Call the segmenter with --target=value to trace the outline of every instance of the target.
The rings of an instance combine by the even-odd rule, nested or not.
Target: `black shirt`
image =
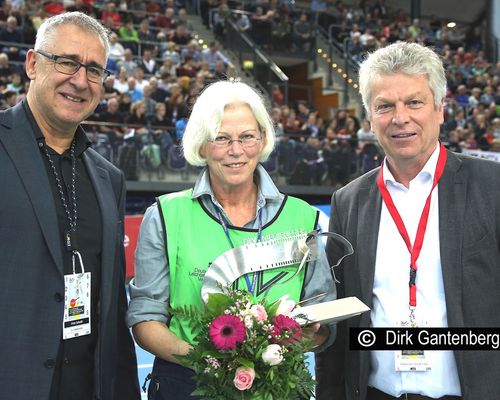
[[[77,224],[76,231],[76,247],[82,256],[85,272],[91,272],[91,334],[67,340],[61,340],[53,377],[50,400],[88,400],[94,397],[94,357],[97,343],[98,321],[98,306],[100,289],[101,269],[102,225],[100,210],[91,180],[83,160],[83,154],[90,145],[84,131],[79,127],[75,134]],[[23,105],[31,125],[44,162],[54,199],[63,252],[64,274],[72,274],[72,252],[65,250],[63,234],[69,229],[69,222],[61,200],[57,183],[45,152],[46,148],[56,168],[71,215],[73,214],[70,198],[70,191],[72,171],[70,152],[68,148],[62,155],[58,153],[45,144],[45,140],[29,108],[28,103],[24,100]],[[61,314],[61,328],[63,322]]]

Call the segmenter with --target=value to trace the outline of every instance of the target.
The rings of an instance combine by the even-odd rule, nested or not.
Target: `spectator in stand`
[[[463,84],[462,84],[458,86],[456,96],[455,94],[455,99],[459,106],[463,108],[465,110],[467,109],[469,102],[468,104],[469,97],[467,94],[467,87]]]
[[[0,105],[0,109],[4,110],[12,107],[16,105],[17,104],[18,94],[14,91],[8,90],[7,88],[2,94],[2,100]]]
[[[219,43],[216,41],[212,41],[207,49],[202,50],[202,60],[208,62],[209,68],[210,71],[215,72],[216,66],[217,61],[222,61],[226,67],[233,68],[235,67],[226,56],[222,54],[222,53],[219,49]]]
[[[474,109],[472,118],[468,121],[468,128],[472,130],[474,133],[476,141],[479,143],[479,141],[487,132],[487,120],[485,114],[478,111],[478,109]]]
[[[237,13],[236,25],[241,32],[245,32],[251,29],[251,24],[250,20],[248,16],[244,11],[243,5],[238,3],[236,7]]]
[[[19,72],[15,71],[12,75],[11,77],[11,81],[7,84],[6,88],[8,91],[12,91],[16,93],[16,95],[19,95],[24,89],[24,84],[22,80],[21,75]]]
[[[300,121],[296,118],[296,114],[294,110],[290,110],[289,114],[288,115],[285,120],[284,127],[283,126],[285,135],[290,136],[291,136],[295,139],[297,139],[301,132],[301,126]]]
[[[490,126],[487,126],[486,131],[478,140],[477,138],[477,143],[479,148],[484,151],[490,151],[494,143],[495,139],[493,132],[493,131]]]
[[[143,54],[143,56],[138,66],[139,68],[143,69],[144,72],[148,74],[155,74],[159,67],[152,55],[152,51],[149,49],[144,49]]]
[[[226,0],[221,0],[221,4],[218,7],[216,12],[214,13],[212,21],[212,31],[216,39],[220,41],[224,39],[226,34],[226,28],[227,20],[230,16],[230,10]]]
[[[160,28],[166,32],[170,32],[169,31],[174,29],[176,25],[176,22],[174,13],[174,9],[170,7],[167,7],[162,15],[158,15],[156,18],[156,27]]]
[[[495,100],[493,93],[493,87],[489,85],[487,85],[484,89],[480,99],[481,104],[488,106],[496,101]]]
[[[284,132],[283,125],[281,122],[282,115],[281,108],[279,107],[274,107],[271,112],[271,119],[275,132],[277,140],[284,136]]]
[[[368,120],[364,119],[361,122],[361,126],[357,132],[357,136],[359,143],[359,147],[361,148],[367,143],[373,143],[376,141],[375,134],[371,129],[370,123]]]
[[[95,10],[93,6],[94,2],[93,1],[79,0],[75,0],[73,4],[66,7],[66,12],[72,12],[76,11],[81,12],[90,16],[95,17]]]
[[[122,44],[118,41],[118,36],[115,32],[111,32],[109,38],[110,44],[110,48],[109,59],[110,59],[114,60],[117,64],[117,65],[125,59],[124,54],[125,56],[125,49]]]
[[[6,26],[0,30],[0,41],[14,43],[24,43],[24,40],[22,32],[17,25],[17,19],[13,16],[9,16],[6,22]],[[26,54],[25,50],[12,44],[3,47],[2,51],[8,54],[9,58],[14,61],[19,61],[23,60]]]
[[[9,58],[7,54],[5,53],[0,53],[0,85],[4,85],[8,84],[11,80],[12,73],[16,70],[12,67],[9,62]]]
[[[120,94],[120,92],[114,87],[115,79],[116,81],[115,75],[110,75],[103,83],[103,100],[107,105],[107,101],[111,98],[118,98]]]
[[[198,72],[197,71],[196,79],[199,83],[200,81],[202,85],[205,86],[207,82],[212,81],[213,81],[214,77],[214,73],[209,70],[209,65],[207,61],[202,61],[200,64],[200,68]]]
[[[148,84],[148,80],[146,79],[145,78],[145,73],[144,69],[139,66],[135,69],[134,76],[136,83],[137,88],[141,90],[142,91],[144,86]]]
[[[288,13],[283,15],[275,15],[272,21],[271,29],[271,33],[273,40],[273,49],[279,51],[289,51],[291,47],[292,42],[292,26]]]
[[[177,70],[177,74],[179,77],[183,76],[187,76],[190,78],[194,78],[196,75],[198,69],[197,68],[194,61],[191,57],[192,56],[186,56],[185,61]]]
[[[144,96],[141,88],[137,87],[136,79],[133,77],[128,77],[127,81],[128,87],[126,93],[130,94],[131,102],[134,103],[139,100],[142,100]]]
[[[99,132],[107,135],[109,139],[111,145],[115,152],[117,151],[119,146],[123,142],[124,129],[123,124],[125,121],[125,116],[120,112],[118,99],[114,98],[110,98],[107,103],[106,110],[100,114],[99,119],[103,124],[98,126]]]
[[[159,2],[156,0],[148,0],[148,1],[145,8],[147,13],[154,14],[156,15],[160,13],[161,9]]]
[[[170,96],[170,92],[168,91],[163,88],[159,87],[158,83],[158,79],[155,77],[151,77],[149,80],[149,85],[151,89],[151,98],[157,102],[164,102]]]
[[[200,49],[199,48],[197,40],[194,39],[189,42],[187,46],[182,49],[180,54],[182,62],[185,62],[186,58],[186,56],[190,56],[191,58],[194,62],[197,67],[198,67],[200,63],[202,58],[202,54]]]
[[[105,9],[102,14],[101,18],[104,22],[106,26],[115,30],[118,30],[122,25],[121,17],[119,13],[116,9],[116,5],[114,2],[110,2],[105,5]]]
[[[137,67],[137,63],[134,59],[133,51],[129,48],[125,48],[124,53],[124,58],[122,61],[118,62],[118,68],[124,68],[127,76],[131,76],[134,74]]]
[[[123,114],[121,115],[127,116],[130,114],[130,110],[132,102],[130,94],[131,93],[125,92],[120,95],[119,104],[119,111]]]
[[[306,13],[301,13],[298,20],[294,22],[293,27],[293,38],[294,42],[299,50],[307,52],[311,50],[313,35],[312,24],[308,21],[308,17]]]
[[[165,103],[156,103],[155,109],[155,113],[152,117],[150,121],[151,126],[153,130],[154,134],[158,135],[163,133],[168,132],[168,127],[171,127],[171,122],[166,115],[166,107]]]
[[[65,12],[65,10],[64,5],[62,0],[55,0],[44,3],[43,8],[48,17],[61,14],[61,13]]]
[[[165,102],[166,106],[166,114],[171,126],[175,125],[175,123],[179,114],[179,110],[186,109],[185,101],[185,97],[182,86],[177,83],[171,84],[170,90],[171,94],[168,100]]]
[[[477,87],[475,87],[471,89],[471,94],[468,99],[468,107],[472,109],[473,108],[477,107],[480,103],[481,93],[481,89]]]
[[[162,54],[163,60],[169,58],[173,64],[175,69],[179,66],[181,62],[181,58],[179,52],[178,52],[176,43],[170,40],[167,44],[167,48],[165,52]]]
[[[145,115],[148,120],[150,120],[153,116],[155,114],[156,102],[151,96],[152,94],[152,89],[150,85],[146,84],[143,88],[143,94],[144,96],[143,100],[145,107]]]
[[[118,79],[115,79],[114,82],[113,86],[118,92],[123,93],[127,91],[128,89],[128,75],[126,70],[123,66],[119,68],[118,73]]]
[[[262,46],[267,47],[270,43],[273,15],[274,17],[274,13],[271,9],[264,13],[264,9],[260,6],[257,6],[254,13],[251,16],[251,22],[252,26],[250,31],[253,38],[256,43]]]
[[[133,54],[137,54],[139,38],[137,30],[134,28],[134,24],[133,20],[130,16],[126,21],[124,25],[119,28],[118,33],[120,40],[124,47],[131,50]]]
[[[146,108],[143,100],[138,100],[133,102],[130,109],[130,113],[127,119],[127,124],[130,128],[134,129],[136,134],[143,135],[148,134],[148,121],[146,117]],[[135,139],[138,139],[137,135]]]
[[[161,80],[164,81],[164,79],[176,78],[177,76],[177,68],[173,61],[171,57],[165,57],[162,65],[158,71],[157,75],[160,76]]]
[[[319,119],[317,115],[317,112],[310,112],[307,117],[307,119],[301,128],[301,133],[303,136],[312,137],[319,137],[320,133],[320,124]]]
[[[192,36],[191,35],[187,30],[185,25],[181,24],[180,24],[178,25],[177,25],[170,37],[170,40],[174,42],[176,44],[180,46],[182,46],[186,45],[192,40]]]
[[[273,107],[280,107],[284,105],[284,95],[279,85],[275,83],[272,87],[272,103]]]
[[[184,26],[186,31],[190,34],[192,34],[194,30],[193,25],[188,19],[187,12],[185,8],[180,8],[177,15],[177,25],[182,25]]]
[[[143,18],[139,25],[138,36],[141,54],[144,54],[145,50],[150,50],[152,54],[158,54],[158,50],[155,44],[156,40],[156,35],[151,31],[148,18]]]
[[[450,150],[457,153],[462,153],[462,148],[460,145],[460,138],[458,132],[455,130],[450,131],[448,137],[448,143],[444,145]]]

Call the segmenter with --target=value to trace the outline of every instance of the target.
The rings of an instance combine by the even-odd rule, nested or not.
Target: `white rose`
[[[295,301],[291,300],[288,299],[288,295],[283,295],[279,300],[279,305],[277,309],[276,315],[280,315],[281,314],[285,316],[290,316],[290,315],[296,304]]]
[[[282,362],[283,358],[281,347],[277,344],[272,344],[267,346],[262,355],[262,358],[265,363],[272,366],[280,364]]]

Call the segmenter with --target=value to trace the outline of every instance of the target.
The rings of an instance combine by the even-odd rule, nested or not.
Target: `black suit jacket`
[[[0,398],[21,400],[48,399],[54,366],[62,334],[64,287],[62,257],[62,245],[53,197],[41,155],[23,108],[21,104],[0,114],[0,314],[2,321],[0,332]],[[130,333],[125,324],[125,314],[127,306],[125,288],[125,263],[123,247],[123,222],[125,195],[124,177],[120,171],[90,148],[83,153],[83,159],[94,187],[102,218],[102,247],[101,284],[97,324],[92,325],[98,329],[98,343],[95,355],[96,387],[96,398],[104,400],[140,398],[137,377],[135,351]]]
[[[438,185],[439,199],[440,252],[445,291],[448,323],[449,327],[500,327],[500,164],[449,152],[444,173]],[[330,230],[346,237],[354,246],[356,254],[345,259],[337,272],[337,276],[341,282],[337,287],[339,297],[356,296],[371,308],[378,233],[382,201],[376,182],[378,167],[333,194],[331,209]],[[370,313],[365,313],[361,316],[349,319],[339,324],[337,332],[337,340],[331,348],[317,356],[318,400],[365,399],[370,368],[370,356],[368,351],[349,351],[349,327],[370,327]],[[463,400],[500,400],[500,351],[455,351]],[[340,251],[332,241],[326,247],[332,265]]]

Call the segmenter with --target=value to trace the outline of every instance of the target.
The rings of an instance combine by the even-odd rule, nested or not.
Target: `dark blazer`
[[[445,291],[448,323],[449,327],[500,327],[500,163],[480,159],[449,152],[444,173],[438,185],[439,201],[440,250]],[[371,308],[378,233],[382,201],[376,182],[378,167],[333,194],[331,209],[330,231],[343,234],[355,247],[355,255],[345,258],[336,274],[341,283],[337,287],[339,297],[356,296]],[[337,332],[337,340],[331,348],[317,356],[318,399],[353,400],[365,400],[370,369],[369,351],[349,351],[348,346],[348,327],[370,327],[370,313],[365,313],[361,316],[349,319],[339,324]],[[500,400],[500,351],[454,351],[464,400]],[[339,253],[334,243],[328,243],[327,250],[331,264]]]
[[[48,399],[55,363],[62,333],[64,294],[62,243],[57,221],[54,199],[40,152],[23,108],[21,104],[0,114],[0,313],[1,317],[0,342],[0,399],[14,398],[18,400]],[[98,343],[95,357],[96,397],[103,400],[140,398],[137,377],[135,350],[130,333],[125,324],[125,315],[127,306],[125,288],[125,261],[123,247],[123,225],[125,190],[123,174],[93,150],[88,148],[82,156],[94,187],[102,217],[102,254],[100,299],[98,310],[98,322],[92,326],[98,329]]]

